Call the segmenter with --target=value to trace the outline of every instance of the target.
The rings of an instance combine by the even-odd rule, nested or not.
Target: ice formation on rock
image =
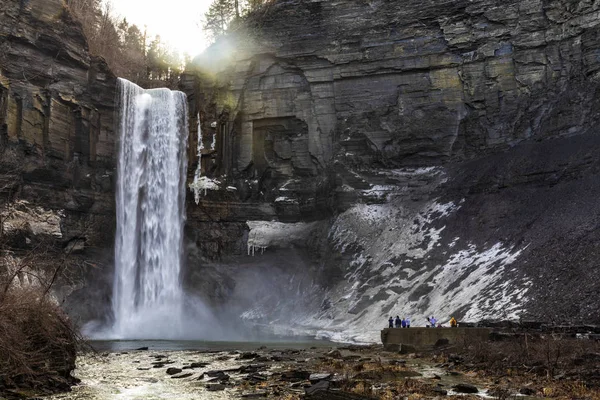
[[[270,221],[248,221],[247,224],[250,229],[247,243],[248,255],[255,255],[258,249],[262,254],[268,247],[273,246],[283,248],[289,247],[295,243],[304,243],[311,234],[318,226],[319,222],[307,223],[286,223]]]
[[[195,171],[193,184],[188,185],[194,194],[195,203],[198,204],[200,200],[200,192],[203,188],[200,187],[201,183],[202,163],[202,150],[204,149],[201,124],[200,115],[198,112],[197,118],[198,124],[197,128],[198,134],[198,140],[197,149],[198,163]]]

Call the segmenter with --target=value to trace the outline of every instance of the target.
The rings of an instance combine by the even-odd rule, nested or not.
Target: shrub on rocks
[[[77,380],[70,375],[75,366],[76,354],[78,338],[67,317],[60,309],[44,292],[41,288],[24,288],[13,286],[4,286],[0,295],[0,374],[3,378],[3,383],[0,387],[0,396],[4,390],[23,389],[51,391],[55,392],[69,389]]]

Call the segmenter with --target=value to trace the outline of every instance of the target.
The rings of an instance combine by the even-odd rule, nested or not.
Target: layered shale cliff
[[[115,78],[102,60],[90,56],[81,26],[70,16],[62,0],[36,0],[24,1],[2,0],[0,4],[0,145],[1,246],[10,249],[8,260],[26,260],[49,254],[55,259],[69,253],[74,264],[65,283],[63,296],[84,284],[81,279],[87,270],[107,270],[112,251],[114,224],[114,190],[115,140],[113,119]],[[86,310],[98,309],[94,293],[90,290],[84,294],[75,292],[70,303]],[[16,265],[22,265],[23,261],[9,262],[2,257],[2,265],[9,270]],[[111,275],[105,271],[99,276]],[[21,274],[25,281],[28,274]],[[96,282],[100,288],[103,282]]]
[[[427,313],[440,319],[525,318],[598,323],[600,203],[600,131],[600,2],[556,0],[500,1],[495,0],[443,1],[288,0],[271,2],[197,58],[180,82],[190,101],[189,183],[197,167],[198,121],[204,133],[198,205],[190,191],[187,204],[185,288],[210,302],[216,314],[230,321],[239,319],[281,333],[308,333],[346,340],[376,340],[389,315],[411,316],[414,325],[424,324]],[[83,321],[109,318],[114,230],[114,175],[115,155],[114,112],[115,78],[102,61],[90,56],[80,26],[70,18],[60,0],[0,1],[0,185],[3,242],[10,241],[9,268],[44,243],[75,259],[56,289],[68,310]]]
[[[390,314],[411,315],[419,326],[427,314],[473,320],[484,318],[520,318],[598,322],[598,253],[600,145],[600,2],[561,0],[493,1],[436,1],[292,0],[275,2],[251,16],[246,23],[199,56],[181,83],[189,98],[193,126],[199,116],[204,138],[202,173],[217,180],[221,190],[207,190],[197,206],[190,200],[188,213],[191,283],[213,275],[220,284],[212,299],[227,304],[253,322],[287,325],[294,331],[320,332],[337,338],[372,339]],[[197,133],[193,127],[190,153],[194,168]],[[208,150],[215,134],[215,151]]]

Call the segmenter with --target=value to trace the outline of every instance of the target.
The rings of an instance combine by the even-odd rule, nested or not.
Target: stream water
[[[82,383],[72,388],[72,392],[46,397],[50,400],[66,399],[71,400],[106,400],[113,399],[132,400],[155,399],[231,399],[240,397],[239,390],[229,389],[219,392],[206,391],[206,380],[199,378],[201,373],[207,369],[216,370],[231,368],[243,364],[235,359],[238,351],[252,351],[264,346],[271,350],[322,348],[330,349],[332,342],[321,341],[289,340],[263,343],[243,342],[173,341],[154,340],[148,341],[126,341],[94,341],[90,343],[94,351],[88,351],[78,357],[77,367],[73,375],[80,379]],[[199,363],[204,362],[209,364],[208,368],[183,371],[190,371],[194,375],[181,379],[174,379],[165,373],[166,367],[171,366],[181,367],[194,362]],[[169,364],[161,368],[152,368],[157,356],[164,356]],[[149,350],[134,350],[147,347]]]
[[[239,399],[246,389],[239,385],[232,385],[221,391],[207,391],[208,378],[203,373],[209,370],[232,370],[257,361],[239,359],[240,352],[256,352],[267,355],[296,353],[295,358],[282,362],[271,362],[267,371],[263,372],[264,376],[290,369],[311,369],[311,363],[320,359],[336,345],[326,341],[286,340],[265,343],[243,342],[172,341],[153,340],[149,341],[97,341],[90,343],[94,350],[84,353],[79,357],[74,375],[82,381],[80,385],[74,387],[72,392],[48,397],[49,400],[107,400],[118,399],[131,400],[154,399]],[[479,398],[494,398],[487,393],[488,381],[466,374],[452,374],[424,359],[409,359],[405,360],[410,369],[419,373],[419,377],[408,379],[422,379],[446,387],[449,396],[461,396],[450,388],[459,383],[471,383],[479,387]],[[184,368],[192,363],[207,363],[206,367],[188,368],[173,377],[166,372],[168,367]],[[229,372],[234,380],[244,379],[244,374]],[[304,393],[301,385],[296,390],[298,394]],[[534,397],[517,396],[525,400]],[[379,357],[378,353],[372,353],[371,357]],[[164,364],[156,367],[157,360]],[[344,350],[343,355],[351,354]]]

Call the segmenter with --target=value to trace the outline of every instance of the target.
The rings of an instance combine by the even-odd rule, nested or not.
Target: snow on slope
[[[335,307],[317,315],[309,315],[302,321],[303,325],[321,327],[320,336],[343,341],[379,341],[379,329],[385,327],[388,316],[411,317],[414,326],[425,326],[427,316],[433,315],[445,323],[455,312],[464,321],[475,321],[486,318],[517,318],[528,287],[515,286],[505,275],[506,270],[518,257],[522,250],[511,248],[498,241],[482,248],[470,243],[463,247],[456,244],[440,250],[440,241],[445,229],[443,220],[461,206],[455,204],[432,201],[416,213],[390,204],[380,205],[358,205],[338,217],[331,230],[331,239],[341,253],[358,248],[345,275],[346,280],[328,293],[328,300]],[[434,249],[438,249],[434,258]]]
[[[510,269],[524,249],[514,248],[500,241],[481,243],[474,237],[459,238],[448,226],[452,220],[456,224],[456,212],[462,207],[463,201],[442,201],[438,200],[410,201],[413,196],[408,188],[400,184],[395,189],[385,186],[387,204],[358,204],[337,216],[331,225],[328,238],[331,250],[340,254],[344,278],[335,285],[324,290],[316,283],[304,288],[304,292],[278,301],[277,308],[268,309],[267,305],[256,304],[243,318],[256,319],[261,316],[270,321],[276,333],[310,334],[343,342],[379,342],[380,329],[386,327],[389,316],[411,317],[413,326],[425,326],[427,316],[433,315],[442,322],[447,322],[453,315],[463,321],[475,321],[487,318],[516,319],[526,299],[528,283],[512,281]],[[294,237],[296,242],[309,234],[311,225],[271,223],[249,223],[251,230],[248,244],[259,247],[272,245],[283,238]],[[427,175],[436,177],[429,183],[434,186],[444,182],[444,177],[437,169],[411,171],[394,171],[392,175],[410,178]],[[279,326],[276,315],[278,308],[294,315],[292,326]]]

